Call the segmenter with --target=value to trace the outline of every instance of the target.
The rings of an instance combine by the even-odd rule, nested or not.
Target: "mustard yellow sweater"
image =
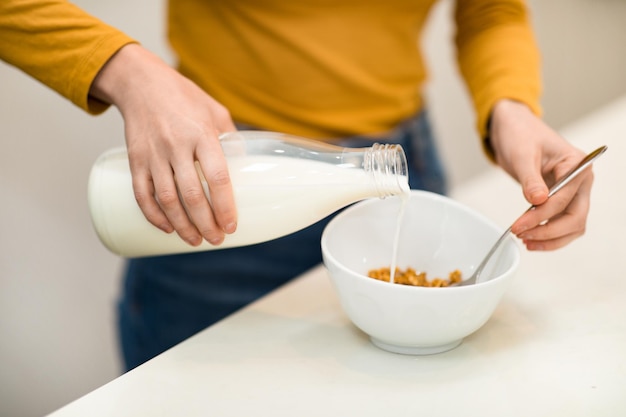
[[[169,0],[169,38],[179,61],[179,69],[229,109],[235,120],[263,128],[317,138],[385,132],[423,108],[421,92],[427,77],[427,68],[422,58],[419,37],[434,0]],[[28,73],[91,113],[102,112],[107,106],[88,97],[89,87],[99,70],[113,54],[133,39],[63,0],[2,0],[0,4],[0,58]],[[458,0],[455,7],[456,33],[459,66],[474,101],[478,132],[484,137],[490,110],[496,100],[504,97],[523,101],[538,114],[540,89],[539,56],[524,2],[520,0]]]

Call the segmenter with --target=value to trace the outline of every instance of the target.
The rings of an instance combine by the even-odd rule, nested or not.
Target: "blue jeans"
[[[126,368],[131,369],[227,316],[299,275],[322,261],[320,243],[322,231],[332,216],[325,219],[299,232],[268,242],[245,247],[186,254],[132,259],[127,262],[118,312],[121,346]],[[379,143],[400,143],[407,156],[411,188],[428,190],[444,194],[446,190],[445,177],[426,115],[423,113],[399,126],[386,140],[378,140]],[[341,146],[358,147],[371,146],[372,139],[352,137],[339,142]]]

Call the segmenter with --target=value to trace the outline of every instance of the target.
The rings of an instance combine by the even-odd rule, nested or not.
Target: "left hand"
[[[529,250],[554,250],[562,247],[584,234],[589,210],[593,174],[590,168],[583,172],[555,195],[548,199],[549,187],[580,162],[586,154],[573,146],[547,125],[524,104],[510,100],[500,100],[495,105],[491,117],[490,138],[497,162],[503,169],[520,183],[526,200],[537,207],[521,216],[513,225],[512,232],[520,238]]]

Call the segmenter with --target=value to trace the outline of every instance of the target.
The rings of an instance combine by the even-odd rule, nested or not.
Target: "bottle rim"
[[[374,143],[365,156],[364,163],[364,169],[372,174],[378,194],[381,198],[406,193],[409,188],[408,183],[408,167],[406,155],[401,145],[397,144],[386,144]]]

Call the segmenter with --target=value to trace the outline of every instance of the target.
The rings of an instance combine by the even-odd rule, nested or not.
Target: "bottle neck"
[[[403,148],[399,145],[395,144],[380,144],[376,143],[366,151],[364,156],[363,167],[366,172],[370,173],[377,191],[380,198],[384,198],[390,196],[404,194],[409,192],[407,161]]]
[[[225,133],[219,137],[225,156],[258,155],[267,155],[305,159],[333,164],[348,169],[361,169],[369,175],[377,195],[381,198],[409,193],[407,161],[403,148],[397,144],[382,144],[376,143],[369,147],[362,147],[356,148],[340,146],[281,133],[265,131],[238,131]]]

